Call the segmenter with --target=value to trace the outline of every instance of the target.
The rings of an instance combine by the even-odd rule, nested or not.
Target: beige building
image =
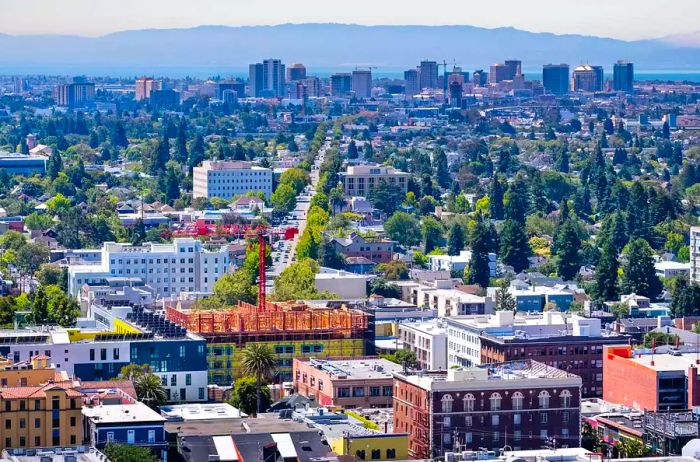
[[[141,101],[150,98],[151,92],[154,90],[162,90],[162,81],[158,80],[148,77],[141,77],[135,81],[135,101]]]
[[[229,199],[251,192],[263,192],[266,197],[270,197],[272,193],[273,173],[271,169],[255,166],[251,162],[239,161],[204,161],[202,165],[193,169],[193,197]]]
[[[407,186],[409,175],[408,173],[397,170],[393,167],[374,164],[375,165],[360,165],[347,167],[347,171],[339,174],[345,193],[350,196],[360,196],[364,197],[373,189],[378,186],[383,182],[390,184],[399,186],[404,193],[407,192]]]

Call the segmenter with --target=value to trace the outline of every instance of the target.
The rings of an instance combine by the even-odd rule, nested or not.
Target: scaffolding
[[[312,308],[304,304],[287,303],[283,304],[268,302],[262,312],[257,305],[240,302],[238,306],[219,310],[191,310],[170,306],[166,307],[166,318],[194,333],[205,335],[231,335],[242,334],[248,336],[276,333],[292,334],[297,333],[329,334],[337,338],[356,338],[368,330],[368,315],[360,310],[343,308],[334,309],[322,308]]]

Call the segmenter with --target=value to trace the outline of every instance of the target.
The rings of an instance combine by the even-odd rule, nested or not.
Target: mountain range
[[[286,63],[300,62],[306,64],[310,74],[323,74],[373,65],[377,74],[400,71],[415,66],[423,58],[460,65],[466,70],[487,69],[490,64],[512,58],[521,59],[525,70],[541,69],[541,64],[565,62],[573,66],[584,63],[604,65],[608,72],[617,59],[633,60],[637,69],[653,70],[695,71],[700,68],[700,33],[674,36],[651,40],[629,41],[581,35],[558,35],[550,33],[536,33],[510,28],[489,29],[470,26],[368,26],[341,24],[285,24],[273,26],[204,26],[182,29],[149,29],[118,32],[98,37],[63,35],[0,35],[0,74],[38,73],[131,76],[142,74],[185,76],[204,76],[216,74],[246,73],[248,64],[269,57],[281,58]]]

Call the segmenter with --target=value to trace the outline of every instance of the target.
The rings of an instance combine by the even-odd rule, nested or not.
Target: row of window
[[[511,398],[512,410],[523,410],[524,396],[520,391],[513,393]],[[500,393],[494,391],[489,398],[491,411],[497,411],[501,410],[502,397]],[[473,394],[467,393],[463,398],[463,410],[469,412],[474,411],[476,399]],[[550,399],[551,395],[548,391],[544,390],[538,394],[538,402],[539,408],[546,409],[550,407]],[[451,395],[447,394],[441,398],[442,412],[445,413],[452,412],[454,399]],[[560,402],[560,406],[565,408],[570,407],[572,395],[569,390],[564,390],[559,394]]]
[[[25,417],[18,419],[18,428],[23,429],[27,428],[26,421]],[[56,428],[60,427],[60,420],[57,416],[52,419],[52,428]],[[38,429],[42,428],[42,423],[40,418],[34,418],[34,428]],[[77,423],[77,416],[71,416],[69,422],[70,427],[76,427]],[[12,430],[12,419],[5,419],[5,430]]]
[[[185,373],[185,385],[187,386],[191,386],[192,384],[192,378],[191,374],[187,373],[186,375]],[[172,373],[170,381],[170,386],[177,386],[177,375]],[[162,375],[161,378],[161,382],[163,386],[168,386],[168,382],[167,375]]]
[[[378,460],[382,458],[380,449],[372,449],[370,453],[371,460]],[[385,459],[396,459],[396,450],[392,448],[386,450],[386,455]],[[360,460],[366,460],[366,450],[356,450],[355,456]]]
[[[61,443],[59,434],[53,434],[52,437],[52,446],[59,446]],[[34,443],[33,447],[43,447],[41,436],[34,436]],[[19,442],[18,447],[22,448],[26,447],[26,436],[19,436]],[[5,447],[10,448],[14,447],[12,444],[12,437],[5,437]],[[77,440],[76,435],[72,434],[69,439],[71,447],[77,444]]]
[[[366,387],[339,387],[337,390],[337,398],[362,397],[366,396],[367,391]],[[387,397],[392,396],[392,386],[370,386],[368,396],[374,397],[385,396]],[[319,390],[321,385],[321,381],[319,381]]]
[[[53,397],[51,404],[51,410],[60,410],[60,397]],[[24,411],[29,409],[28,400],[23,399],[19,401],[19,411]],[[5,404],[4,408],[5,412],[12,412],[12,404],[13,400],[4,400]],[[78,409],[76,399],[72,398],[69,401],[69,408],[73,410]],[[38,399],[34,399],[34,405],[33,410],[41,410],[41,406],[42,400]]]
[[[549,412],[539,412],[539,423],[544,425],[549,423]],[[522,414],[517,413],[512,415],[512,423],[514,426],[518,426],[522,424]],[[501,423],[501,415],[497,414],[491,414],[491,426],[499,426]],[[561,411],[561,425],[568,425],[569,421],[569,411]],[[452,418],[449,416],[443,416],[442,425],[445,429],[451,427],[452,423]],[[464,417],[464,427],[470,427],[473,425],[473,416],[468,415]],[[485,423],[483,414],[481,417],[481,426]],[[510,419],[505,418],[510,422]]]
[[[523,437],[521,430],[514,430],[512,434],[506,435],[504,432],[503,437],[512,438],[513,441],[521,441]],[[467,445],[475,442],[474,433],[470,432],[464,432],[464,441]],[[497,442],[501,441],[502,432],[494,431],[491,435],[491,442]],[[443,436],[443,444],[448,445],[452,444],[452,439],[451,434],[445,433]],[[547,429],[541,429],[539,433],[539,439],[545,440],[549,437]],[[568,429],[560,429],[559,435],[564,439],[568,438],[570,434]],[[530,432],[527,440],[532,440],[534,435]],[[481,434],[482,439],[486,436]]]

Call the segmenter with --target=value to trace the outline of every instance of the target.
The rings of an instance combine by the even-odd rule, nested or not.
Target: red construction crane
[[[290,239],[289,233],[285,231],[277,231],[268,226],[263,225],[259,225],[253,229],[257,236],[259,249],[258,250],[259,265],[258,272],[258,311],[263,313],[266,309],[266,247],[267,243],[266,238],[270,238],[273,236],[282,236],[286,240]]]

